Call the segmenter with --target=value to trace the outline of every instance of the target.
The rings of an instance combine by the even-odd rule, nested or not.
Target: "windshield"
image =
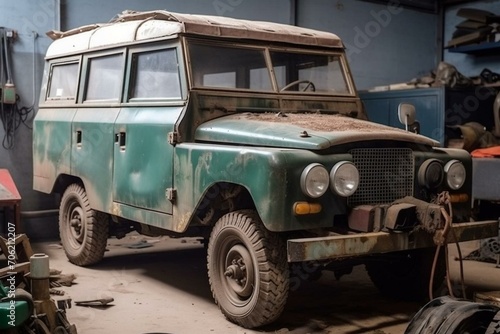
[[[312,94],[352,95],[345,72],[345,68],[340,54],[311,53],[306,51],[294,51],[268,50],[264,48],[256,48],[233,46],[224,46],[191,42],[189,46],[189,51],[193,86],[198,87],[247,90],[289,93]],[[273,72],[268,68],[267,53],[272,64]]]
[[[332,55],[325,55],[283,52],[272,51],[271,57],[279,91],[289,91],[302,92],[309,91],[321,93],[342,94],[349,94],[349,90],[343,70],[340,56]]]
[[[208,87],[229,88],[246,89],[268,91],[272,90],[271,80],[265,58],[265,49],[260,49],[239,48],[197,44],[191,44],[189,49],[191,58],[191,68],[195,87]]]

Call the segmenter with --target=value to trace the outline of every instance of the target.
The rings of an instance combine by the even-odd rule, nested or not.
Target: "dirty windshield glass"
[[[272,51],[271,56],[275,74],[279,89],[283,92],[312,92],[336,94],[350,94],[349,87],[346,80],[340,56],[332,55],[296,53]]]
[[[199,87],[210,87],[261,90],[267,91],[272,90],[271,80],[265,59],[265,50],[207,45],[192,43],[189,48],[191,59],[191,65],[194,82],[194,86]]]
[[[189,48],[192,76],[192,80],[195,87],[210,87],[230,89],[246,89],[258,91],[273,91],[271,72],[266,63],[266,49],[245,47],[212,45],[190,42]],[[344,67],[339,54],[309,53],[305,50],[296,52],[275,50],[270,50],[269,53],[272,64],[277,85],[279,92],[286,93],[326,94],[345,95],[351,94]]]

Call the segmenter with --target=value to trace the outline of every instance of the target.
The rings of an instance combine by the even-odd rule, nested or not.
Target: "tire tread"
[[[80,266],[86,266],[94,264],[102,260],[106,248],[109,228],[108,217],[106,214],[92,209],[85,190],[80,184],[71,184],[64,193],[61,202],[61,207],[59,217],[60,233],[60,237],[63,243],[66,255],[71,262]],[[85,216],[86,221],[85,234],[85,238],[81,248],[76,255],[69,251],[68,246],[64,246],[66,242],[64,232],[64,228],[63,224],[66,224],[65,219],[64,205],[67,198],[75,195],[80,200]]]
[[[289,283],[288,274],[288,265],[286,259],[286,249],[283,243],[279,236],[270,232],[263,226],[257,213],[252,210],[241,210],[224,215],[215,226],[212,232],[209,245],[207,258],[208,266],[209,282],[211,287],[213,298],[227,319],[240,325],[247,328],[255,328],[272,322],[280,316],[284,309],[287,300]],[[214,282],[217,278],[217,273],[212,273],[210,267],[215,242],[211,242],[217,234],[229,224],[237,228],[245,234],[251,242],[258,261],[257,266],[259,271],[258,275],[260,282],[259,300],[255,307],[249,315],[240,317],[229,314],[221,305],[218,300],[216,288],[214,290]]]
[[[490,323],[485,333],[486,334],[500,334],[500,311],[498,311],[491,322]]]

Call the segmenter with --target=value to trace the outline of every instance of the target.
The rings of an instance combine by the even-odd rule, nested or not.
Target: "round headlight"
[[[313,198],[317,198],[321,196],[325,193],[328,188],[329,184],[329,176],[328,172],[323,165],[318,163],[314,163],[309,165],[303,170],[300,181],[302,191],[306,195]]]
[[[462,187],[465,182],[466,176],[466,171],[464,165],[460,161],[456,160],[451,160],[445,165],[444,170],[446,174],[447,182],[448,185],[452,190],[456,190]]]
[[[347,161],[343,161],[336,164],[332,169],[330,173],[330,186],[332,190],[337,194],[341,196],[346,197],[350,196],[356,191],[359,184],[359,173],[356,167],[353,163]]]
[[[428,159],[423,163],[419,169],[418,174],[418,180],[420,185],[428,188],[433,189],[439,187],[442,183],[444,179],[444,172],[443,167],[440,161],[436,159]]]

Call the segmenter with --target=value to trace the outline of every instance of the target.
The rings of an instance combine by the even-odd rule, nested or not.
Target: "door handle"
[[[83,131],[80,130],[76,131],[76,143],[77,147],[81,147],[82,145],[82,132]]]
[[[120,132],[115,134],[115,143],[119,145],[121,151],[125,151],[126,141],[126,133],[124,132]]]

